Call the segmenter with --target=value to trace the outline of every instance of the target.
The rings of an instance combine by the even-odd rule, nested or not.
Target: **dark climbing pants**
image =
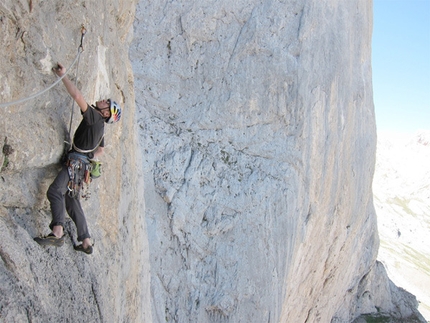
[[[65,219],[65,209],[76,225],[78,237],[77,236],[78,241],[82,241],[85,239],[90,237],[85,216],[80,203],[79,194],[74,198],[69,196],[68,191],[69,174],[66,166],[63,166],[62,169],[48,189],[47,194],[48,200],[50,201],[52,216],[52,221],[50,225],[51,230],[55,225],[60,225],[64,227]]]

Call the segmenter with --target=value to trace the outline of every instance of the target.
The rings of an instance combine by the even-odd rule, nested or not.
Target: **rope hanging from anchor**
[[[83,40],[86,33],[86,30],[82,24],[81,33],[81,41],[80,45],[78,49],[78,52],[74,60],[70,66],[66,73],[50,86],[47,88],[28,97],[22,98],[14,101],[2,103],[0,103],[0,108],[4,108],[10,106],[20,104],[35,98],[43,94],[51,89],[61,81],[68,73],[75,64],[77,62],[79,63],[80,54],[83,52]]]
[[[78,49],[78,53],[77,57],[78,57],[76,70],[75,79],[75,83],[77,86],[77,80],[79,72],[80,53],[83,52],[83,41],[86,33],[86,29],[82,24],[81,33],[81,38],[80,45]],[[72,144],[71,135],[71,129],[73,120],[74,112],[74,106],[75,102],[76,101],[72,100],[71,117],[69,125],[68,134],[68,141],[65,141],[66,145],[65,149],[67,151],[71,148]]]

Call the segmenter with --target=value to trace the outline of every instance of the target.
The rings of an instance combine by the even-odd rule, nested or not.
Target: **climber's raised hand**
[[[57,63],[57,65],[53,67],[54,74],[55,72],[59,77],[63,76],[66,72],[66,68],[60,63]]]
[[[88,105],[82,95],[82,94],[74,84],[69,80],[67,76],[63,75],[66,73],[66,69],[61,63],[57,63],[57,66],[54,67],[53,70],[59,77],[63,77],[62,81],[71,97],[76,101],[80,108],[83,113],[87,110]]]

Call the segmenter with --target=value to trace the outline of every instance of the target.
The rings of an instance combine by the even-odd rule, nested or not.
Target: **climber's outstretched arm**
[[[82,94],[74,84],[69,80],[67,76],[63,77],[62,81],[66,88],[68,92],[75,101],[79,106],[83,114],[87,109],[88,105]],[[57,67],[52,68],[56,74],[61,77],[66,73],[66,69],[62,64],[58,63]]]

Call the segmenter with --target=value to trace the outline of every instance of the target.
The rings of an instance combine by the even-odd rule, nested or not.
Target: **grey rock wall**
[[[376,262],[378,240],[371,188],[375,159],[376,138],[372,98],[370,48],[372,20],[372,1],[230,1],[132,2],[112,0],[102,2],[6,1],[0,5],[3,45],[0,60],[0,96],[3,103],[34,93],[56,81],[50,69],[58,60],[67,66],[76,58],[82,23],[87,30],[77,78],[70,74],[90,103],[110,95],[124,107],[121,123],[107,128],[103,176],[92,184],[92,198],[83,203],[96,248],[92,257],[77,253],[71,248],[77,237],[72,222],[66,224],[67,242],[61,249],[39,247],[32,238],[47,233],[50,216],[45,192],[56,174],[70,117],[71,103],[62,85],[24,104],[2,108],[0,142],[8,141],[2,157],[0,201],[0,322],[351,322],[361,314],[382,312],[397,318],[417,317],[414,301],[403,297]],[[74,127],[80,122],[75,110]]]
[[[379,242],[372,199],[371,185],[374,168],[376,136],[371,85],[371,53],[372,3],[368,1],[351,2],[331,1],[218,1],[167,3],[163,6],[142,1],[138,5],[130,54],[134,71],[140,140],[143,152],[145,179],[145,198],[153,294],[152,305],[157,321],[202,322],[349,322],[362,313],[393,312],[390,289],[372,290],[364,287],[376,280],[388,285],[389,281],[384,271],[374,269]],[[359,305],[369,294],[365,307]]]
[[[56,175],[71,114],[71,101],[63,85],[59,84],[45,94],[23,104],[1,108],[0,139],[2,146],[5,138],[14,152],[9,154],[7,167],[2,167],[0,174],[0,322],[151,322],[148,252],[144,217],[136,211],[144,208],[141,185],[142,171],[136,133],[133,76],[128,57],[128,45],[132,37],[135,3],[128,1],[5,1],[0,4],[1,37],[2,41],[0,60],[0,95],[2,103],[26,97],[42,90],[55,82],[57,78],[50,70],[58,61],[69,67],[79,50],[82,23],[87,31],[84,39],[77,80],[75,67],[71,70],[70,77],[82,91],[89,104],[112,95],[124,109],[121,122],[106,129],[106,152],[103,158],[104,175],[92,183],[92,197],[82,203],[87,215],[90,232],[95,242],[95,253],[90,256],[74,252],[73,245],[76,241],[75,226],[69,221],[66,226],[67,238],[62,248],[41,247],[33,241],[34,237],[49,233],[48,225],[51,219],[48,202],[45,195],[48,187]],[[79,109],[75,104],[72,130],[76,128],[80,120]]]

